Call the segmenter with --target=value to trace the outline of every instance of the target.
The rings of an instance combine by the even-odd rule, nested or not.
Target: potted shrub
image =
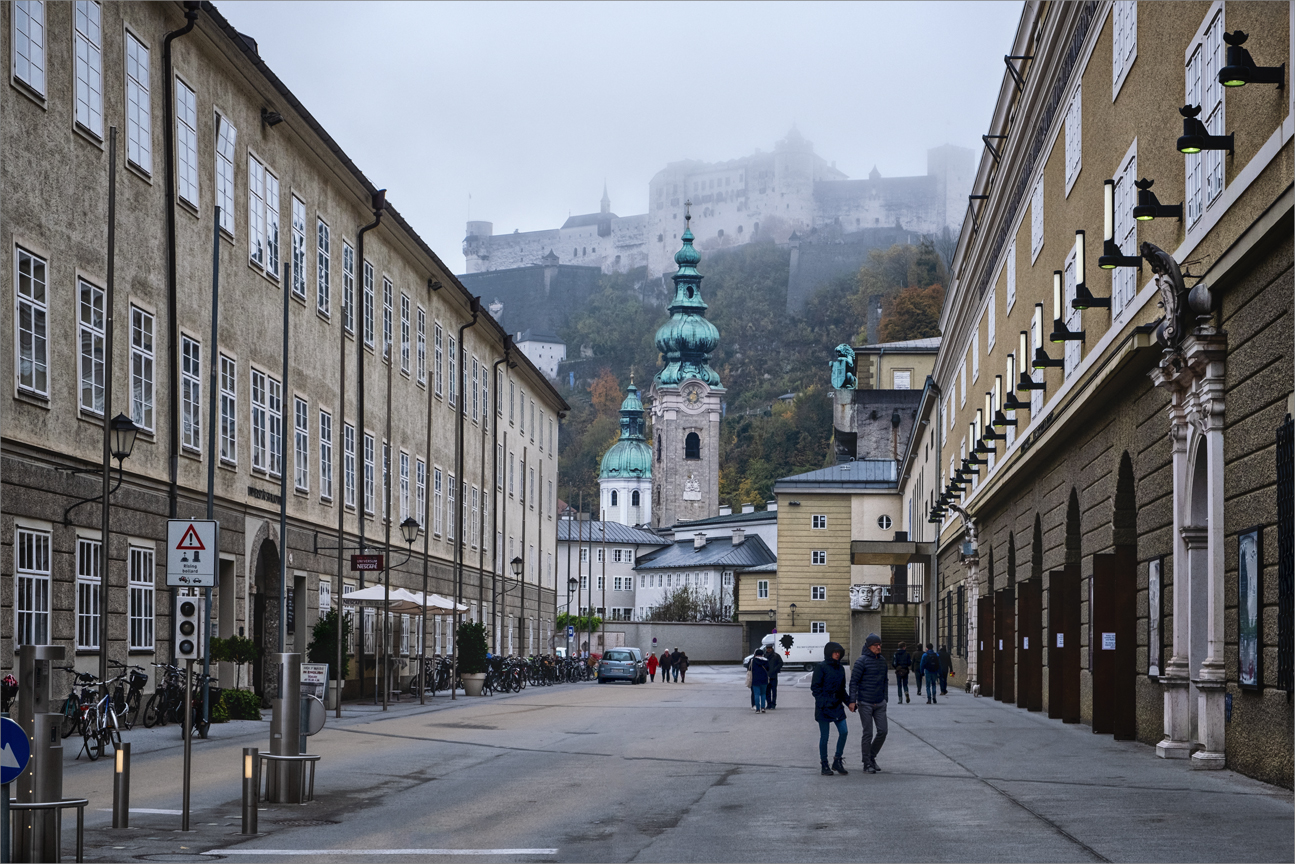
[[[340,616],[337,609],[332,609],[316,622],[312,630],[312,639],[307,648],[308,662],[329,664],[329,677],[326,707],[331,710],[336,708],[349,670],[350,656],[343,650],[341,669],[337,668],[337,654],[339,619],[342,630],[342,645],[346,645],[351,635],[352,623],[349,616]]]
[[[486,676],[488,647],[484,623],[466,621],[458,625],[456,643],[458,671],[463,682],[465,694],[469,696],[481,696]]]

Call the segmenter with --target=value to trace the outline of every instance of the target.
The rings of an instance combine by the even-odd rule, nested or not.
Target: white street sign
[[[219,554],[219,524],[217,520],[168,520],[167,563],[167,585],[174,587],[215,587],[217,578]]]

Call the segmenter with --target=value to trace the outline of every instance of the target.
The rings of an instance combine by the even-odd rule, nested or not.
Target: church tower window
[[[610,494],[610,506],[614,507],[618,506],[618,493],[616,490],[612,490]]]
[[[640,493],[637,491],[633,491],[631,494],[631,505],[635,507],[640,507]]]
[[[694,460],[698,460],[701,458],[700,447],[700,436],[695,432],[689,432],[685,439],[685,459]]]

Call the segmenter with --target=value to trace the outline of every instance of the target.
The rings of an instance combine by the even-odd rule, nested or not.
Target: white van
[[[782,658],[785,665],[800,666],[805,669],[811,669],[823,660],[823,652],[826,644],[832,640],[829,633],[770,633],[763,638],[761,647],[768,652],[772,647]],[[748,666],[753,654],[744,658],[744,665]],[[791,641],[789,647],[783,640]]]

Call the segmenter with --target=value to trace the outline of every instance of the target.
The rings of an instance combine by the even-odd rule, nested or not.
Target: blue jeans
[[[828,760],[827,749],[831,725],[835,725],[838,733],[835,756],[838,760],[842,758],[846,741],[848,736],[848,726],[845,719],[833,721],[818,721],[820,732],[819,748],[821,761],[826,764]]]
[[[679,680],[679,676],[680,672],[679,667],[675,666],[671,667],[672,675],[672,680],[676,682]]]
[[[764,710],[767,706],[766,697],[766,684],[753,684],[752,688],[755,699],[755,707],[760,710]]]
[[[933,671],[927,671],[924,673],[925,677],[926,689],[928,698],[935,698],[938,692],[938,673]]]

